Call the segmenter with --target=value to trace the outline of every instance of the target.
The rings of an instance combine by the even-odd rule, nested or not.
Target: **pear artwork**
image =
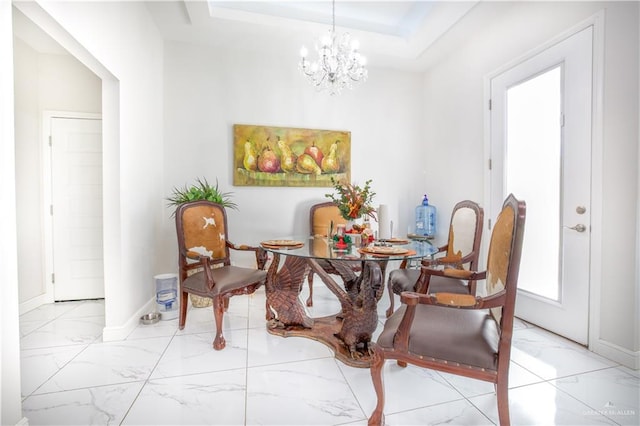
[[[295,172],[296,164],[296,158],[295,154],[291,151],[290,147],[282,140],[278,137],[277,144],[281,152],[280,167],[282,171],[288,173]]]
[[[316,162],[318,166],[321,166],[324,155],[322,151],[315,145],[315,141],[313,141],[311,146],[307,146],[305,149],[304,153],[310,155]]]
[[[258,169],[257,164],[257,156],[251,142],[247,141],[244,146],[244,152],[243,165],[246,170],[255,171]]]
[[[247,171],[274,174],[297,174],[318,176],[323,175],[332,175],[341,172],[341,162],[338,152],[340,140],[335,140],[327,149],[325,143],[321,141],[321,146],[325,147],[325,152],[317,145],[315,139],[308,142],[295,138],[290,142],[287,137],[276,136],[278,140],[274,141],[269,137],[262,143],[257,144],[248,137],[243,145],[244,151],[242,157],[242,167]]]
[[[300,173],[307,174],[312,174],[320,175],[322,172],[321,168],[319,167],[314,158],[310,155],[305,153],[298,157],[296,166],[296,170]]]
[[[322,172],[329,173],[337,173],[340,169],[340,165],[339,160],[337,154],[337,150],[339,141],[337,140],[330,146],[330,150],[329,154],[322,159],[321,166]]]
[[[258,157],[257,165],[259,170],[263,172],[272,173],[277,173],[280,169],[280,160],[273,150],[267,145],[262,152]]]

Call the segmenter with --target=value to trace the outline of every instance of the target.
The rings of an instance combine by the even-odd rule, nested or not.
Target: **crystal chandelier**
[[[303,46],[300,52],[302,57],[299,66],[302,73],[308,77],[318,91],[328,90],[331,95],[340,94],[343,87],[353,88],[353,84],[365,81],[368,73],[365,67],[366,59],[358,52],[359,44],[357,40],[352,40],[348,32],[338,36],[335,31],[335,0],[333,0],[333,24],[327,35],[321,37],[315,46],[318,56],[318,60],[314,62],[307,60],[308,50]]]

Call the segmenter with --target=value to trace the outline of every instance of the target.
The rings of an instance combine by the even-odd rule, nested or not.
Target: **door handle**
[[[572,227],[565,226],[566,228],[574,230],[581,233],[586,231],[586,226],[582,224],[578,224]]]

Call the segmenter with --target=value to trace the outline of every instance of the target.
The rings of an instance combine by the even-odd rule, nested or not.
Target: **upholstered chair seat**
[[[468,270],[477,268],[477,263],[482,233],[484,210],[476,203],[465,199],[454,206],[451,216],[447,244],[439,247],[433,259],[426,259],[422,261],[422,266],[440,266],[451,268]],[[419,269],[406,268],[406,261],[398,268],[389,274],[388,286],[390,301],[390,305],[386,313],[388,318],[394,311],[394,294],[399,295],[404,291],[431,292],[442,292],[475,294],[475,282],[466,283],[459,280],[442,277],[433,277],[428,288],[421,289],[417,288],[417,283],[420,273]]]
[[[226,209],[219,204],[204,200],[182,204],[175,210],[176,226],[178,241],[178,251],[180,286],[180,304],[179,329],[184,329],[187,315],[188,293],[212,299],[213,311],[216,327],[216,332],[213,344],[214,349],[221,350],[227,345],[223,335],[223,317],[228,308],[229,300],[232,296],[254,293],[265,282],[267,274],[265,270],[267,255],[263,248],[244,245],[237,245],[228,240],[228,235]],[[255,252],[256,267],[244,267],[231,265],[230,250]]]
[[[486,262],[487,268],[483,271],[449,268],[422,264],[417,284],[418,292],[404,291],[400,297],[402,306],[387,319],[382,331],[373,347],[373,356],[370,371],[377,399],[377,404],[368,421],[369,426],[384,425],[385,388],[382,375],[385,361],[394,360],[401,366],[411,365],[493,383],[495,387],[499,422],[500,426],[508,426],[510,422],[508,395],[509,391],[508,382],[518,277],[523,244],[526,204],[510,194],[504,202],[500,213],[493,226]],[[477,296],[469,293],[435,292],[435,278],[446,278],[455,281],[484,281],[485,296]],[[410,389],[405,392],[415,395],[420,390]],[[394,370],[388,370],[386,374],[394,374]],[[403,397],[396,393],[395,398]]]
[[[455,310],[445,307],[418,305],[416,308],[415,317],[410,328],[408,352],[427,358],[445,360],[449,362],[475,366],[476,368],[496,369],[497,354],[499,341],[499,330],[496,322],[491,316],[487,310]],[[382,348],[392,350],[394,337],[406,310],[406,306],[402,306],[387,321],[382,332],[377,340],[377,345]]]
[[[432,277],[430,281],[429,292],[438,293],[446,292],[450,293],[469,294],[470,292],[468,283],[464,280],[444,277]],[[416,287],[420,274],[420,269],[404,269],[402,274],[395,274],[394,279],[391,285],[392,292],[396,294],[400,294],[405,291],[417,291]]]

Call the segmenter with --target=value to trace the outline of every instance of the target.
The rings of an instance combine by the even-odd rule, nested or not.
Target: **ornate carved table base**
[[[287,256],[283,265],[279,270],[280,258],[279,253],[273,253],[273,261],[268,272],[266,284],[267,304],[266,308],[269,333],[285,337],[293,336],[310,338],[322,342],[334,351],[336,358],[350,366],[368,368],[372,360],[369,344],[378,323],[376,304],[383,292],[382,278],[383,272],[378,262],[372,261],[363,262],[363,267],[360,275],[355,274],[347,261],[329,261],[344,281],[344,289],[312,258]],[[318,318],[312,318],[307,315],[304,306],[298,297],[303,283],[311,268],[315,271],[331,291],[336,295],[341,304],[342,311],[334,315]],[[383,260],[383,269],[387,265]]]

